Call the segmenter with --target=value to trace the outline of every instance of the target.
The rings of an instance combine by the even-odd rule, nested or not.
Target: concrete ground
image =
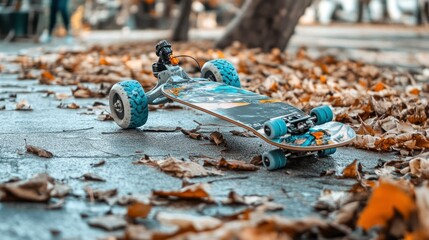
[[[91,203],[85,199],[84,186],[104,189],[117,188],[120,195],[143,193],[148,194],[154,189],[179,189],[182,181],[148,166],[131,164],[145,154],[157,159],[162,159],[168,156],[187,159],[196,155],[205,155],[217,159],[221,157],[249,161],[255,156],[274,148],[257,138],[246,138],[231,135],[230,130],[241,130],[224,121],[192,109],[164,110],[151,111],[146,126],[135,130],[121,130],[113,121],[97,121],[97,115],[85,115],[86,108],[74,110],[56,108],[60,101],[44,96],[43,90],[51,90],[57,92],[71,93],[70,86],[46,86],[38,85],[36,80],[18,81],[14,75],[0,75],[0,99],[16,92],[18,101],[24,98],[32,105],[33,111],[13,111],[14,104],[8,100],[0,101],[0,105],[6,105],[6,110],[0,111],[0,183],[13,177],[28,178],[37,173],[45,172],[56,179],[64,182],[71,186],[74,194],[66,198],[65,206],[59,210],[47,210],[45,204],[14,202],[0,202],[0,227],[1,239],[92,239],[113,234],[88,226],[87,221],[82,215],[99,216],[110,210],[106,203]],[[328,158],[306,158],[291,160],[287,163],[286,169],[270,172],[264,169],[253,172],[242,172],[226,171],[224,176],[191,179],[192,182],[205,182],[215,179],[227,179],[211,183],[211,194],[216,197],[225,197],[231,188],[239,194],[258,194],[272,196],[275,202],[284,205],[284,210],[276,213],[294,218],[318,214],[312,208],[312,204],[318,197],[323,189],[348,190],[355,181],[319,176],[323,170],[334,169],[339,172],[356,158],[367,168],[373,168],[379,159],[388,160],[398,157],[394,154],[369,152],[345,146]],[[189,129],[197,127],[196,121],[203,124],[203,132],[221,131],[228,143],[228,149],[210,144],[206,141],[199,141],[188,138],[179,131],[157,132],[159,130],[172,130],[178,127]],[[25,153],[25,140],[30,144],[44,148],[54,153],[54,158],[44,159]],[[154,211],[193,212],[197,213],[197,204],[177,204],[166,207],[157,207]],[[238,209],[216,205],[204,208],[204,214],[211,215],[222,213],[228,214]],[[107,180],[106,182],[85,182],[78,178],[88,172],[96,173]],[[96,100],[107,104],[107,99],[76,99],[70,98],[63,102],[77,102],[81,107],[91,106]],[[8,46],[0,45],[0,51],[12,53],[23,49],[17,44]],[[104,166],[94,168],[90,165],[101,160],[107,161]],[[114,207],[113,213],[124,213],[126,208]],[[244,176],[248,178],[229,180],[229,177]],[[36,47],[30,44],[25,47]]]

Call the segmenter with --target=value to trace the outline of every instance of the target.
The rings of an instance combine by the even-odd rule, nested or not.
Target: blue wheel
[[[287,128],[286,122],[283,119],[279,118],[278,119],[274,119],[270,120],[265,123],[264,124],[264,131],[266,135],[269,139],[274,139],[282,136],[286,134],[288,129]]]
[[[281,149],[277,149],[268,152],[264,152],[262,156],[262,160],[264,167],[265,167],[269,170],[273,170],[282,168],[286,166],[286,159],[285,154]]]
[[[224,59],[218,59],[214,60],[211,60],[205,63],[202,68],[201,70],[201,74],[202,78],[210,79],[210,80],[218,82],[222,82],[228,85],[240,88],[241,86],[238,74],[234,66],[228,61]]]
[[[109,96],[109,103],[112,116],[114,120],[121,128],[128,129],[140,127],[146,123],[148,116],[148,101],[144,90],[139,82],[135,80],[129,80],[121,82],[115,84],[110,91]]]
[[[310,115],[316,117],[315,124],[318,125],[319,125],[332,121],[334,116],[332,109],[328,106],[324,105],[326,106],[323,106],[317,107],[311,110]]]
[[[330,149],[326,149],[318,151],[317,155],[320,157],[326,157],[335,153],[336,152],[336,148],[332,148]]]

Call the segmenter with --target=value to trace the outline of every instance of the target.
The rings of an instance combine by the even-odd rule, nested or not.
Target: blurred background
[[[74,36],[80,36],[91,31],[104,30],[120,30],[126,33],[133,30],[152,29],[170,29],[175,20],[180,16],[181,6],[185,0],[68,0],[67,5],[70,21],[70,27]],[[313,25],[318,24],[324,25],[331,24],[382,24],[412,26],[427,25],[429,21],[429,0],[314,0],[300,19],[299,24]],[[51,0],[0,0],[0,38],[7,41],[16,41],[26,39],[37,41],[47,33],[50,11]],[[244,0],[196,0],[191,2],[191,11],[189,15],[189,27],[195,29],[222,29],[233,19],[243,4]],[[59,13],[54,36],[64,36],[66,32],[62,23],[62,19]]]

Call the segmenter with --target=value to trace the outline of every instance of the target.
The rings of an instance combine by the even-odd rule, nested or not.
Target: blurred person
[[[71,43],[73,40],[73,38],[70,32],[70,20],[68,11],[67,7],[68,3],[68,0],[51,0],[50,9],[50,18],[49,25],[47,42],[51,42],[52,40],[52,35],[56,24],[57,18],[57,12],[59,11],[61,14],[63,21],[64,27],[66,30],[67,34],[66,39],[67,43]]]

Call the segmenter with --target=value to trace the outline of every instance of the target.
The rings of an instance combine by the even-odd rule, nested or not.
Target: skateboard
[[[148,104],[159,104],[173,101],[204,112],[229,122],[252,132],[258,137],[268,143],[279,148],[262,154],[263,165],[269,170],[285,167],[287,158],[315,155],[322,157],[328,156],[335,153],[337,147],[345,146],[354,140],[356,134],[350,126],[333,121],[333,112],[329,106],[316,107],[308,114],[293,106],[275,99],[240,88],[240,83],[237,72],[231,63],[223,59],[212,60],[205,63],[201,70],[201,78],[190,78],[178,64],[178,60],[172,55],[171,45],[167,41],[162,41],[155,47],[160,60],[152,66],[155,75],[158,79],[158,84],[146,94],[138,82],[134,80],[125,81],[115,84],[110,91],[109,100],[112,116],[117,124],[123,128],[135,128],[143,125],[148,121]]]

